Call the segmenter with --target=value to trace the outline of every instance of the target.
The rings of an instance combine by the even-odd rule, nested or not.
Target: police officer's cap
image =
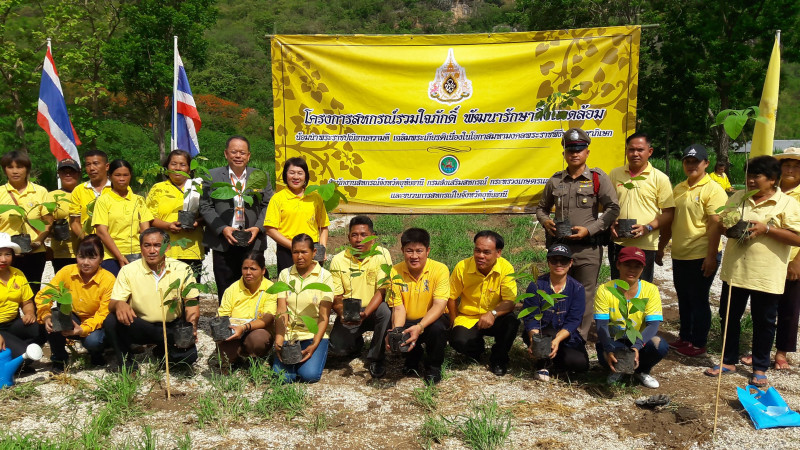
[[[585,131],[580,128],[571,128],[564,133],[561,143],[563,147],[567,150],[579,151],[588,147],[591,141],[591,139]]]
[[[556,257],[560,256],[572,259],[572,255],[570,249],[566,245],[562,244],[555,244],[548,249],[547,258]]]

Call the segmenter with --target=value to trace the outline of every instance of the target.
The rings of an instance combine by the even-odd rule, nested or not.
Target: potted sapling
[[[548,359],[551,352],[552,341],[556,331],[551,327],[542,328],[540,322],[539,333],[535,334],[531,337],[531,349],[533,357],[537,359]],[[542,298],[543,304],[540,306],[532,306],[524,309],[517,315],[519,320],[535,312],[534,317],[537,321],[541,320],[545,311],[554,308],[556,300],[562,298],[566,298],[566,295],[560,294],[549,294],[539,288],[536,293]],[[516,302],[535,295],[530,293],[523,293],[518,295]]]
[[[625,296],[624,292],[630,288],[629,284],[622,280],[615,280],[614,287],[604,286],[618,301],[618,311],[622,317],[620,322],[609,326],[615,329],[611,336],[616,340],[626,338],[632,345],[642,339],[642,335],[637,325],[631,321],[630,315],[639,312],[644,312],[648,299],[635,297],[629,300]],[[635,352],[630,346],[613,350],[617,362],[615,368],[617,372],[625,374],[633,374],[636,365],[635,360]]]
[[[68,219],[58,219],[60,220],[55,220],[51,229],[51,237],[56,240],[61,241],[68,241],[71,236],[71,231]],[[66,194],[54,194],[54,201],[57,205],[53,212],[54,213],[58,210],[63,210],[61,207],[62,200],[68,204],[72,203]],[[68,211],[64,211],[68,214]]]
[[[349,297],[343,299],[343,311],[342,322],[359,322],[361,319],[361,308],[363,299]],[[370,256],[378,256],[382,254],[377,248],[378,244],[375,240],[377,236],[368,236],[362,242],[362,244],[372,242],[371,246],[361,251],[349,245],[343,247],[356,259],[361,261]],[[354,280],[364,274],[360,267],[356,268],[350,267],[347,275],[351,278],[351,287]]]
[[[305,315],[298,315],[288,308],[289,300],[289,296],[287,296],[287,316],[290,321],[285,328],[286,332],[285,340],[280,351],[280,356],[283,364],[290,365],[299,363],[303,357],[300,342],[297,337],[297,333],[294,328],[301,321],[309,332],[316,334],[319,330],[317,322],[315,318]],[[307,290],[318,290],[324,292],[332,292],[331,287],[324,283],[317,282],[313,282],[306,285],[302,283],[298,289],[295,279],[288,282],[277,281],[265,291],[269,294],[280,294],[284,292],[288,292],[294,295],[296,309],[299,294]]]
[[[229,316],[219,316],[211,319],[210,322],[211,334],[214,341],[223,341],[227,339],[232,336],[234,331],[230,328],[231,324]]]
[[[633,228],[636,224],[636,219],[623,219],[619,218],[617,222],[618,229],[617,233],[620,238],[635,238]],[[630,180],[624,183],[620,183],[619,186],[623,187],[630,192],[634,189],[638,189],[637,184],[633,182],[636,181],[647,180],[642,174],[631,178]],[[626,202],[625,208],[627,217],[629,214],[630,202]]]
[[[230,200],[236,197],[241,197],[242,202],[252,207],[255,198],[260,203],[262,196],[262,190],[267,186],[268,178],[265,172],[259,169],[255,169],[249,174],[245,187],[239,181],[234,184],[227,182],[219,182],[212,184],[211,198],[222,200]],[[233,237],[237,241],[236,246],[241,247],[247,247],[252,236],[250,232],[241,229],[233,231]]]
[[[10,236],[11,241],[20,246],[20,250],[23,254],[32,252],[32,243],[30,234],[25,232],[25,225],[28,225],[40,233],[45,231],[48,224],[42,219],[29,218],[29,214],[38,208],[43,208],[47,211],[46,214],[51,214],[59,205],[55,202],[45,202],[38,204],[35,203],[27,209],[19,205],[15,204],[10,205],[8,204],[0,205],[0,214],[10,211],[9,218],[16,217],[21,221],[20,234]]]
[[[200,165],[198,159],[206,160],[208,159],[198,155],[190,161],[190,174],[179,170],[166,170],[165,173],[174,173],[186,177],[189,184],[188,188],[184,190],[184,201],[183,208],[178,213],[178,221],[182,229],[187,230],[193,230],[198,215],[199,207],[199,200],[202,193],[202,181],[207,181],[211,179],[208,169]],[[193,178],[192,174],[199,175],[197,178]]]
[[[49,283],[44,283],[48,288],[42,292],[42,304],[47,304],[52,303],[51,315],[52,329],[56,332],[71,331],[74,327],[72,317],[72,296],[69,290],[63,281],[56,286]]]
[[[332,181],[328,183],[319,185],[310,185],[306,187],[304,195],[308,195],[315,192],[321,197],[327,213],[329,214],[337,208],[341,200],[348,201],[346,197],[338,188],[338,184]],[[315,243],[314,246],[315,251],[314,260],[324,264],[326,248],[321,243]]]
[[[377,285],[386,290],[386,299],[387,303],[393,303],[396,299],[395,288],[407,288],[407,284],[403,282],[402,276],[396,273],[392,275],[392,266],[389,264],[382,264],[380,267],[384,277],[377,281]],[[411,337],[405,331],[405,327],[395,327],[387,333],[387,341],[392,352],[406,353],[410,350],[410,346],[404,343]]]
[[[583,93],[580,84],[576,84],[567,93],[555,92],[551,94],[545,99],[538,102],[536,106],[535,120],[551,120],[555,118],[559,120],[559,125],[564,133],[563,120],[568,117],[568,112],[564,109],[571,107],[575,104],[575,98]],[[569,217],[565,217],[563,197],[558,197],[555,223],[557,239],[563,239],[573,235],[572,225]],[[562,171],[565,170],[565,158],[562,156]]]
[[[743,218],[746,201],[759,191],[753,190],[744,193],[741,198],[720,208],[716,211],[720,216],[721,223],[726,229],[725,235],[729,238],[734,239],[741,243],[749,237],[748,229],[751,223]],[[768,122],[760,113],[759,107],[752,106],[742,110],[725,109],[718,114],[712,127],[721,126],[730,139],[734,142],[741,135],[747,123],[751,120],[767,123]],[[746,152],[745,179],[747,178],[749,163],[749,152]]]

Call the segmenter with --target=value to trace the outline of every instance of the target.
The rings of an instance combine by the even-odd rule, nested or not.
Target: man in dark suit
[[[248,140],[242,136],[233,136],[228,139],[224,154],[228,162],[228,166],[215,168],[209,171],[212,180],[203,182],[203,192],[200,204],[200,211],[206,224],[204,235],[204,245],[213,251],[213,270],[217,286],[218,298],[221,299],[225,290],[241,277],[241,266],[245,256],[252,251],[266,251],[267,241],[263,225],[268,203],[273,193],[268,173],[266,187],[260,191],[261,197],[260,202],[256,196],[250,206],[239,196],[225,200],[211,198],[213,184],[223,182],[235,185],[239,181],[245,188],[247,180],[255,169],[247,167],[251,154]],[[237,246],[237,241],[232,233],[237,230],[248,231],[251,235],[247,246]]]

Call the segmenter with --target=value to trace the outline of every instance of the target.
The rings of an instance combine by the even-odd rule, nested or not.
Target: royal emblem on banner
[[[437,70],[434,80],[429,83],[429,98],[445,104],[451,104],[458,103],[470,97],[472,93],[471,81],[467,78],[465,69],[458,64],[454,58],[453,49],[449,48],[446,60]]]

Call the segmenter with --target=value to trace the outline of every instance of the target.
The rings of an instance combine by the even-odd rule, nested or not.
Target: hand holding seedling
[[[73,329],[71,330],[65,330],[61,332],[62,335],[66,337],[73,336],[78,336],[82,333],[82,329],[79,324],[74,321],[73,322]]]
[[[244,325],[232,325],[228,327],[232,330],[232,335],[228,338],[224,340],[226,341],[230,341],[238,339],[240,339],[244,333],[245,327]]]
[[[304,356],[298,364],[301,364],[307,360],[312,356],[318,345],[317,343],[312,343],[312,344],[307,347],[307,348],[302,350],[301,353]]]
[[[747,239],[750,240],[762,235],[766,234],[768,230],[768,226],[755,220],[750,220],[749,222]]]
[[[414,349],[417,341],[422,331],[421,325],[417,324],[406,329],[405,332],[410,336],[404,343],[404,345],[408,346],[410,351]]]
[[[617,372],[614,366],[617,362],[617,360],[613,352],[610,352],[605,354],[606,360],[612,372]],[[634,353],[634,369],[639,367],[639,352],[637,348],[631,347],[631,349]]]
[[[582,226],[574,226],[570,229],[572,230],[572,235],[568,236],[567,235],[567,239],[574,240],[580,240],[585,238],[589,236],[589,232],[587,228]]]
[[[556,234],[556,227],[555,223],[552,219],[548,219],[543,224],[546,230],[551,236],[555,236]]]

